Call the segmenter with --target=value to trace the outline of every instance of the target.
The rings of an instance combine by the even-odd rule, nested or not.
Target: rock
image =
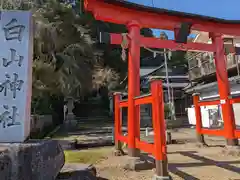
[[[121,149],[114,149],[113,154],[115,156],[124,156],[125,154],[123,150]]]
[[[86,179],[91,180],[97,180],[96,175],[97,175],[96,168],[94,166],[86,164],[74,163],[68,163],[70,164],[65,164],[63,168],[59,174],[56,180],[82,180]]]
[[[64,164],[64,155],[63,151],[61,147],[57,141],[49,140],[29,140],[28,142],[20,143],[0,143],[0,174],[1,180],[50,180],[55,179]]]
[[[145,159],[141,159],[140,157],[129,157],[128,160],[129,161],[125,164],[124,169],[132,171],[134,171],[147,170],[155,168],[155,167],[154,163],[151,162]]]

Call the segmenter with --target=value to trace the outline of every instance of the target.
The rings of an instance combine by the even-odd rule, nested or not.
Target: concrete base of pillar
[[[97,172],[95,167],[91,165],[87,164],[73,163],[68,164],[68,163],[64,165],[61,171],[56,179],[57,180],[84,180],[82,179],[91,180],[97,180]]]
[[[205,141],[204,136],[203,134],[197,134],[197,141],[199,144],[203,144],[206,145]]]
[[[166,160],[160,160],[162,161],[158,160],[155,160],[156,168],[156,177],[169,177],[168,170],[168,161]]]
[[[128,170],[134,171],[145,170],[153,169],[155,167],[154,163],[150,162],[146,160],[144,160],[139,157],[129,157],[128,161],[124,168]]]
[[[128,146],[128,155],[131,157],[140,157],[140,150],[135,148],[129,148]]]
[[[223,151],[223,153],[227,155],[236,156],[240,157],[240,146],[226,146]]]
[[[227,146],[238,146],[239,142],[238,144],[238,139],[228,139],[226,140]]]
[[[172,177],[170,176],[160,176],[154,175],[152,179],[153,180],[172,180]]]

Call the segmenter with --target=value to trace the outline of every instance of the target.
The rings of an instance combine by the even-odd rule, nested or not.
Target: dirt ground
[[[240,180],[240,153],[231,155],[225,153],[225,140],[222,138],[204,136],[209,147],[199,147],[196,145],[195,130],[190,128],[185,129],[180,129],[172,131],[172,139],[177,140],[177,144],[168,145],[168,154],[169,170],[170,174],[174,180]],[[136,172],[128,171],[123,168],[128,160],[128,156],[115,157],[113,154],[113,147],[106,147],[108,148],[102,159],[93,165],[97,168],[99,180],[148,180],[152,179],[155,170],[153,169]],[[112,135],[109,130],[107,133],[97,133],[96,130],[98,126],[94,125],[93,128],[93,132],[88,131],[87,133],[80,130],[81,134],[77,131],[64,133],[60,139],[62,139],[61,143],[64,148],[64,143],[67,143],[74,139],[85,142],[92,141],[99,141],[99,139],[104,139]],[[152,141],[152,137],[145,137],[143,132],[142,135],[145,141],[147,140]],[[101,148],[94,148],[94,151],[100,151]]]
[[[229,155],[224,152],[225,148],[220,145],[224,145],[225,141],[223,139],[214,137],[206,137],[206,140],[209,146],[210,147],[198,147],[194,142],[194,138],[195,134],[193,129],[182,129],[177,132],[172,132],[173,139],[181,140],[178,141],[182,143],[178,144],[168,145],[168,154],[169,168],[170,174],[174,180],[240,180],[240,156],[236,154],[234,155]],[[116,157],[110,154],[107,158],[96,165],[99,175],[102,179],[117,180],[147,180],[152,179],[154,173],[154,169],[137,172],[128,171],[123,168],[127,162],[128,156]]]

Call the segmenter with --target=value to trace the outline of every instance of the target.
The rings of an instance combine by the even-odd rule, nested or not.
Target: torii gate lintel
[[[227,22],[222,23],[217,21],[213,21],[206,19],[200,19],[197,17],[193,17],[177,16],[171,15],[165,12],[165,13],[150,12],[141,10],[136,10],[139,8],[132,9],[122,6],[114,2],[114,0],[84,0],[84,9],[93,13],[95,19],[100,20],[106,22],[118,24],[127,24],[131,21],[134,20],[140,23],[141,27],[158,29],[173,30],[180,27],[183,22],[191,24],[191,30],[196,30],[201,31],[218,33],[232,35],[236,36],[240,36],[240,23],[225,23]]]

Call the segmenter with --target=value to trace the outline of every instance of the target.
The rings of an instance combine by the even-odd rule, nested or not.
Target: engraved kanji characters
[[[0,123],[2,123],[2,127],[4,128],[17,125],[21,125],[21,123],[20,122],[16,122],[16,118],[18,114],[17,112],[17,108],[16,106],[12,106],[11,108],[7,105],[3,105],[4,112],[1,112],[0,115]]]
[[[0,84],[0,92],[4,92],[4,96],[8,96],[7,95],[9,89],[13,94],[13,97],[15,100],[17,92],[18,91],[20,91],[24,82],[23,80],[19,80],[18,78],[18,74],[14,73],[13,74],[13,81],[11,81],[11,76],[9,74],[5,74],[6,79],[5,80],[5,81]]]
[[[10,51],[10,59],[2,58],[3,60],[3,65],[4,67],[8,67],[10,65],[14,62],[18,62],[18,66],[21,67],[24,57],[22,56],[18,56],[17,58],[16,50],[11,48]]]
[[[19,111],[18,106],[14,105],[10,105],[11,99],[16,100],[17,96],[17,92],[21,90],[22,90],[23,85],[24,81],[20,79],[19,80],[19,75],[18,70],[14,69],[14,70],[15,71],[11,70],[11,65],[16,62],[18,67],[21,67],[23,63],[24,57],[20,55],[17,53],[18,49],[12,48],[10,45],[9,51],[10,49],[10,53],[7,58],[6,56],[1,58],[2,62],[3,72],[6,72],[4,77],[6,78],[4,79],[0,79],[0,93],[3,93],[4,98],[5,97],[13,97],[10,99],[6,98],[6,100],[10,103],[2,101],[5,104],[2,104],[2,111],[0,111],[0,123],[2,123],[2,127],[4,128],[17,125],[21,125],[21,122],[17,122],[17,119],[19,115]],[[16,43],[22,43],[25,27],[25,26],[20,24],[16,18],[13,18],[2,27],[6,42],[7,41],[12,41],[16,40]],[[17,101],[13,102],[15,105],[15,102]],[[11,45],[12,43],[8,44]]]
[[[23,37],[24,29],[25,31],[25,26],[21,25],[18,24],[17,19],[13,18],[12,20],[3,27],[5,38],[7,41],[10,40],[16,40],[21,41]]]

